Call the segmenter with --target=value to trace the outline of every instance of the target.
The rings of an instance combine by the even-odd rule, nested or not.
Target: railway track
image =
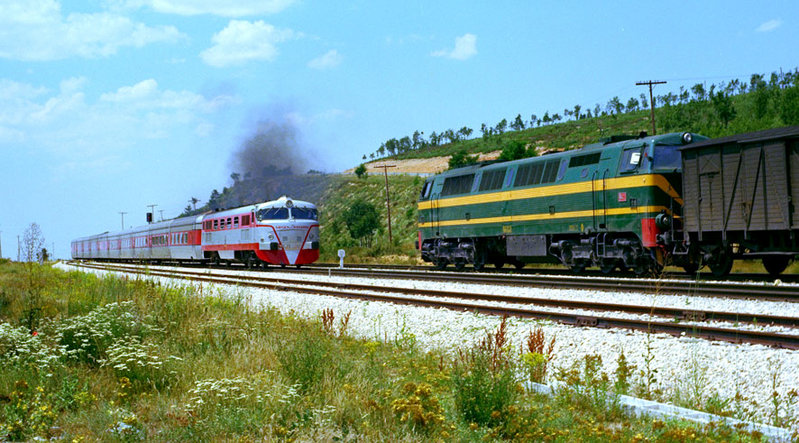
[[[468,273],[410,269],[374,268],[351,268],[323,267],[306,267],[299,270],[285,268],[291,272],[304,272],[339,276],[402,279],[414,278],[424,280],[443,280],[454,282],[477,284],[553,288],[558,288],[649,293],[662,293],[714,297],[739,298],[754,298],[772,301],[782,301],[795,302],[799,301],[799,286],[768,283],[739,282],[729,283],[709,281],[660,278],[654,279],[619,277],[612,278],[605,276],[598,278],[559,274],[502,274]]]
[[[799,318],[734,312],[696,311],[679,309],[543,298],[457,292],[322,281],[305,281],[282,278],[272,278],[260,273],[245,275],[214,275],[207,271],[144,268],[140,266],[79,263],[74,265],[95,269],[100,269],[221,284],[228,284],[284,291],[290,291],[355,299],[478,312],[493,315],[545,319],[569,325],[604,328],[618,328],[665,333],[676,336],[686,336],[737,343],[750,343],[799,350],[799,335],[751,330],[732,327],[709,326],[701,323],[709,321],[755,325],[772,325],[793,328],[799,327]],[[644,320],[545,310],[540,307],[589,311],[616,312],[646,316]]]

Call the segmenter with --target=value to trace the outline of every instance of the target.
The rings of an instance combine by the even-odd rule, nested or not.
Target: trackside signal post
[[[395,165],[389,165],[383,164],[385,165],[378,165],[374,168],[383,168],[384,170],[386,193],[387,214],[388,226],[389,244],[393,243],[392,242],[391,218],[390,209],[390,199],[388,182],[387,175],[387,168],[392,168],[397,166]]]

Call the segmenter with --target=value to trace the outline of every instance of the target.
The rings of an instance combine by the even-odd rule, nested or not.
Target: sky
[[[698,83],[709,84],[799,67],[799,2],[792,0],[752,3],[748,1],[515,1],[473,2],[452,1],[170,0],[0,0],[0,243],[3,257],[17,258],[17,240],[31,223],[39,224],[48,249],[58,258],[68,258],[71,239],[122,228],[144,224],[148,205],[155,204],[156,218],[172,218],[181,213],[193,196],[205,202],[213,190],[232,185],[235,152],[263,125],[288,125],[295,130],[297,144],[290,149],[312,169],[333,173],[355,166],[388,139],[467,126],[475,130],[521,114],[526,119],[580,105],[587,110],[618,95],[623,101],[649,91],[636,81],[667,80],[654,91],[661,94]]]

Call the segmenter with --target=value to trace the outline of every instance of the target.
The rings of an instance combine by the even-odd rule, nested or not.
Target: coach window
[[[213,229],[216,230],[218,229],[218,220],[216,219],[214,220],[213,221]]]
[[[637,170],[642,162],[643,158],[642,152],[644,148],[639,146],[634,148],[629,149],[625,149],[622,154],[621,163],[619,170],[620,173],[628,173]]]
[[[227,218],[227,229],[231,229],[232,225],[232,218]]]
[[[234,222],[233,228],[237,228],[239,227],[239,218],[238,216],[233,218]]]

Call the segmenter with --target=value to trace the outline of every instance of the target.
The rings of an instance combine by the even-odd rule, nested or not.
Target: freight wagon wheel
[[[519,270],[520,270],[524,268],[526,264],[523,262],[519,260],[515,260],[513,264],[516,269]]]
[[[485,265],[485,261],[477,258],[475,258],[475,262],[473,263],[473,267],[475,271],[480,271],[484,269]]]
[[[466,263],[464,260],[460,259],[453,262],[456,271],[460,272],[464,270]]]
[[[727,276],[730,272],[733,265],[733,258],[730,250],[724,250],[714,255],[711,261],[707,262],[713,276],[717,278],[721,278]]]
[[[692,275],[692,276],[696,274],[699,268],[698,264],[693,262],[682,266],[684,270],[687,274]]]
[[[779,275],[786,269],[790,262],[790,258],[786,256],[767,256],[762,259],[763,265],[766,270],[771,276],[775,277]]]
[[[434,265],[437,270],[444,270],[447,266],[449,261],[445,258],[435,258],[433,262]]]
[[[504,259],[495,259],[492,263],[496,269],[502,269],[505,263]]]

